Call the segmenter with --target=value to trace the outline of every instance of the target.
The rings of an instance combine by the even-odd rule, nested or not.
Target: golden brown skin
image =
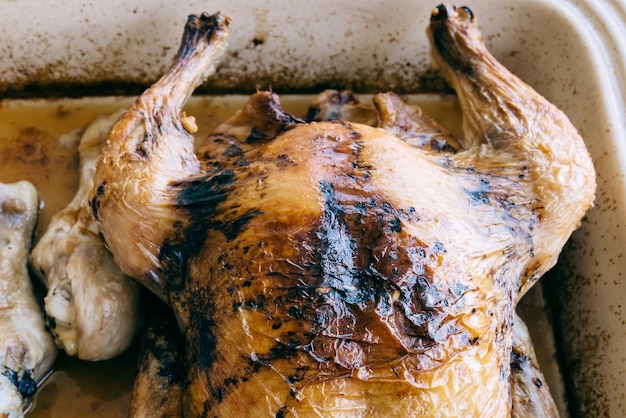
[[[510,378],[512,407],[511,416],[515,418],[540,417],[558,417],[559,415],[545,378],[539,368],[527,327],[519,316],[515,315],[513,325],[513,336],[511,354],[511,371]],[[446,150],[450,152],[456,152],[460,150],[459,142],[441,125],[424,114],[419,107],[409,106],[393,93],[375,95],[373,100],[380,112],[377,125],[393,133],[408,143],[425,149]],[[364,109],[368,108],[354,95],[346,92],[325,91],[313,99],[309,113],[317,115],[316,120],[323,121],[327,117],[340,117],[344,120],[355,122],[363,119]],[[374,114],[376,109],[372,106],[368,109]],[[336,100],[350,96],[350,100]],[[360,110],[354,113],[355,108]]]
[[[144,332],[140,350],[138,372],[134,382],[133,393],[129,414],[129,418],[166,418],[182,416],[182,381],[183,373],[179,355],[179,338],[177,326],[170,317],[160,315],[151,318],[148,326]]]
[[[107,231],[116,229],[117,233],[108,235],[106,240],[122,270],[130,276],[139,280],[165,301],[169,302],[167,284],[160,270],[164,261],[159,256],[161,246],[175,234],[179,227],[176,223],[185,221],[186,214],[177,214],[177,191],[170,185],[173,179],[181,180],[200,173],[200,164],[194,152],[192,134],[195,129],[195,121],[182,113],[182,107],[195,88],[203,82],[214,70],[215,62],[225,49],[230,18],[219,13],[215,15],[190,16],[175,63],[168,73],[137,99],[133,106],[125,112],[111,130],[105,150],[101,155],[94,182],[96,195],[103,195],[92,208],[101,228]],[[103,213],[98,213],[99,204],[107,207]]]
[[[511,416],[510,373],[514,311],[519,296],[555,262],[559,251],[591,204],[595,189],[594,170],[583,142],[564,115],[494,60],[485,48],[470,9],[441,6],[434,10],[429,30],[435,58],[448,82],[458,91],[465,118],[465,135],[458,151],[433,147],[430,141],[412,145],[398,135],[398,122],[388,125],[389,130],[346,121],[304,123],[283,113],[271,92],[252,96],[249,108],[222,126],[221,140],[207,139],[197,160],[191,149],[193,142],[178,119],[181,110],[167,105],[182,98],[169,86],[192,88],[205,69],[179,57],[170,72],[140,99],[112,130],[99,163],[92,203],[101,231],[124,272],[137,278],[171,302],[185,336],[186,388],[183,403],[185,416]],[[378,114],[395,113],[383,99],[378,105]],[[195,48],[206,49],[204,36]]]

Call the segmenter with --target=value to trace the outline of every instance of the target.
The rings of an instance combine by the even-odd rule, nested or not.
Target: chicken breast
[[[56,357],[56,348],[52,338],[45,328],[43,314],[36,300],[27,268],[27,263],[39,207],[39,199],[34,186],[30,182],[23,181],[11,184],[0,184],[0,416],[6,418],[23,417],[28,399],[36,393],[37,386],[49,371]]]
[[[459,96],[464,118],[464,137],[441,148],[430,140],[414,142],[394,119],[396,100],[391,95],[377,102],[378,120],[387,121],[379,127],[344,120],[307,123],[284,113],[272,92],[253,95],[247,107],[204,143],[197,156],[181,104],[212,69],[216,56],[223,50],[229,19],[221,15],[190,17],[175,65],[118,120],[99,159],[91,204],[102,233],[122,270],[171,302],[185,338],[185,392],[182,405],[186,416],[452,416],[512,416],[511,360],[515,306],[522,294],[556,262],[559,252],[593,201],[596,177],[585,144],[565,115],[497,62],[486,49],[470,8],[441,5],[433,11],[428,31],[436,63]]]
[[[79,186],[76,194],[70,203],[53,217],[47,230],[41,237],[32,252],[30,260],[34,272],[38,274],[48,289],[44,300],[46,314],[57,345],[69,355],[75,355],[79,358],[92,361],[105,360],[120,354],[129,347],[141,323],[140,308],[140,290],[138,284],[123,274],[100,238],[98,227],[89,210],[88,199],[92,187],[97,157],[111,127],[120,115],[116,114],[98,117],[83,133],[79,146],[80,170]]]

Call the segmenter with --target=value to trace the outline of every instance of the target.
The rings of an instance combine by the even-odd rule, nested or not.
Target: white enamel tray
[[[278,93],[314,91],[318,87],[341,83],[364,91],[395,90],[403,93],[414,92],[424,86],[420,77],[429,65],[427,40],[424,31],[435,2],[420,0],[321,1],[251,1],[247,0],[161,1],[121,1],[93,2],[58,0],[53,2],[0,0],[0,96],[42,83],[57,88],[74,83],[124,85],[154,81],[171,62],[179,41],[183,22],[188,14],[221,10],[233,16],[231,44],[218,76],[207,85],[220,91],[235,91],[246,94],[271,84]],[[626,417],[626,116],[624,96],[626,92],[626,3],[622,0],[468,0],[466,4],[474,10],[488,46],[499,60],[567,113],[586,141],[598,172],[598,191],[595,206],[563,255],[558,269],[545,280],[556,336],[570,414],[577,416]]]

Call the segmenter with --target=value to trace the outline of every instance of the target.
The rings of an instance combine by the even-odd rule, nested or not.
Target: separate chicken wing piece
[[[89,194],[92,188],[97,157],[111,127],[121,114],[117,113],[112,115],[99,117],[86,129],[79,144],[80,176],[78,191],[73,199],[67,206],[54,216],[48,228],[34,248],[30,259],[33,271],[40,275],[48,290],[45,300],[45,309],[56,344],[69,355],[75,355],[79,358],[93,361],[109,359],[125,351],[132,342],[140,323],[140,291],[137,283],[124,275],[115,263],[111,254],[100,237],[98,227],[89,210]]]
[[[182,380],[184,373],[182,367],[179,345],[180,341],[180,335],[176,324],[173,319],[168,316],[159,315],[151,318],[147,328],[144,333],[140,349],[138,371],[134,384],[131,404],[128,418],[170,418],[182,416]]]
[[[52,337],[45,328],[43,314],[35,298],[27,267],[27,261],[38,213],[39,201],[35,187],[30,182],[22,181],[11,184],[0,184],[0,416],[10,418],[23,417],[26,400],[36,392],[37,386],[49,371],[56,357],[56,348]]]
[[[253,108],[227,130],[236,146],[258,126],[271,127],[256,145],[229,154],[222,143],[209,140],[200,160],[194,157],[179,107],[172,109],[166,103],[182,103],[204,73],[206,60],[215,56],[202,37],[182,45],[194,59],[178,58],[171,71],[147,91],[112,130],[98,166],[92,205],[100,230],[123,270],[170,300],[185,338],[185,389],[183,403],[185,416],[418,416],[511,416],[511,361],[515,307],[519,296],[550,266],[594,199],[595,173],[583,141],[564,115],[494,60],[484,46],[471,10],[441,5],[433,11],[429,32],[435,58],[448,82],[459,91],[466,135],[456,153],[425,144],[414,146],[405,141],[401,123],[388,123],[388,130],[348,121],[296,123],[262,100],[251,100]],[[197,20],[192,17],[185,33],[195,32]],[[267,113],[267,125],[255,117]]]

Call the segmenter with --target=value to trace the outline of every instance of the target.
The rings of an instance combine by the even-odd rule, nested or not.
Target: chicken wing
[[[179,105],[207,72],[227,33],[224,16],[192,17],[187,25],[181,50],[197,53],[179,53],[173,67],[126,112],[112,131],[99,160],[91,204],[102,233],[122,270],[170,300],[186,340],[184,408],[185,416],[510,416],[512,331],[517,300],[556,260],[560,250],[593,201],[596,176],[585,145],[565,115],[497,62],[486,49],[470,8],[440,5],[433,11],[428,31],[435,59],[449,83],[457,90],[464,117],[464,137],[452,149],[427,142],[412,146],[392,118],[385,119],[385,112],[394,112],[384,99],[378,105],[379,120],[391,120],[386,129],[348,121],[303,122],[255,98],[247,115],[267,114],[268,124],[246,115],[252,126],[231,131],[229,153],[219,141],[208,141],[198,159]],[[256,126],[269,127],[259,137]]]
[[[42,278],[48,290],[45,300],[45,309],[56,344],[68,354],[92,361],[109,359],[125,351],[132,342],[140,323],[140,293],[138,284],[122,274],[100,237],[98,227],[88,209],[88,198],[93,185],[96,160],[109,130],[118,117],[120,113],[97,118],[85,131],[79,144],[80,172],[79,188],[73,200],[55,216],[33,250],[30,260],[34,271]]]
[[[56,357],[56,348],[52,338],[45,328],[43,314],[35,298],[27,267],[27,262],[39,208],[39,200],[34,186],[30,182],[23,181],[11,184],[0,184],[0,416],[8,418],[23,417],[27,399],[36,393],[38,384],[50,369]]]

